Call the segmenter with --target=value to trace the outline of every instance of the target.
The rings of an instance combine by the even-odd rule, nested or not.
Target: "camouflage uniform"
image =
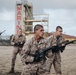
[[[51,49],[48,53],[48,57],[51,58],[47,60],[44,68],[45,68],[45,70],[49,73],[53,63],[54,68],[56,72],[56,75],[61,75],[62,74],[61,69],[61,58],[60,51],[56,52],[57,53],[52,53]],[[53,35],[52,35],[48,38],[48,42],[50,42],[50,46],[54,45],[52,44],[57,44],[63,42],[64,40],[63,36],[62,36],[57,39],[54,33]]]
[[[36,50],[42,50],[42,49],[47,47],[48,46],[46,42],[47,41],[42,38],[39,42],[36,41],[34,37],[33,37],[25,43],[22,51],[23,56],[22,57],[22,61],[24,64],[23,70],[21,74],[22,75],[48,75],[46,74],[45,73],[43,69],[43,66],[45,62],[44,60],[43,60],[39,62],[32,62],[34,61],[34,57],[29,55],[28,54],[28,53],[33,54],[35,54]],[[24,63],[27,62],[31,62],[33,63],[26,64]]]
[[[20,56],[21,56],[22,47],[16,46],[14,46],[14,48],[12,56],[12,60],[11,69],[14,69],[16,57],[19,52]],[[15,35],[13,36],[12,36],[11,40],[11,44],[14,45],[16,43],[20,42],[21,43],[26,41],[26,39],[25,35],[19,35],[21,36]]]

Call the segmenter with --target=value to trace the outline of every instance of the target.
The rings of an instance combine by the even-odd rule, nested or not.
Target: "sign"
[[[18,32],[19,28],[22,28],[23,23],[22,10],[22,4],[16,4],[16,21],[15,19],[16,23],[15,21],[16,25],[16,35]]]

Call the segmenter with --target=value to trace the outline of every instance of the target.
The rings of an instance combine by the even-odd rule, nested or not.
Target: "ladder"
[[[34,20],[33,15],[30,10],[27,3],[28,3],[27,0],[22,0],[22,4],[24,5],[25,4],[27,5],[25,6],[28,13],[32,20],[33,18]]]

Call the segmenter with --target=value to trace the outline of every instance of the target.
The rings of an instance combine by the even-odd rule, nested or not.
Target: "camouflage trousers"
[[[56,74],[57,75],[61,75],[62,74],[61,69],[61,58],[60,53],[55,53],[53,54],[52,55],[52,56],[46,60],[46,63],[44,65],[45,72],[46,70],[49,74],[50,72],[50,70],[53,64]]]
[[[29,65],[25,65],[23,68],[21,75],[47,75],[47,72],[46,74],[42,67],[42,65],[40,66],[37,65],[39,64],[27,64]]]
[[[15,66],[15,62],[17,54],[18,54],[18,52],[21,57],[21,52],[22,48],[16,47],[15,46],[13,52],[12,57],[11,68],[14,68]]]

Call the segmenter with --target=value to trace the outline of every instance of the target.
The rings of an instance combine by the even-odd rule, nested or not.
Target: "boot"
[[[10,68],[12,69],[8,72],[10,73],[14,73],[14,68]]]
[[[58,75],[63,75],[61,74],[55,74]]]

